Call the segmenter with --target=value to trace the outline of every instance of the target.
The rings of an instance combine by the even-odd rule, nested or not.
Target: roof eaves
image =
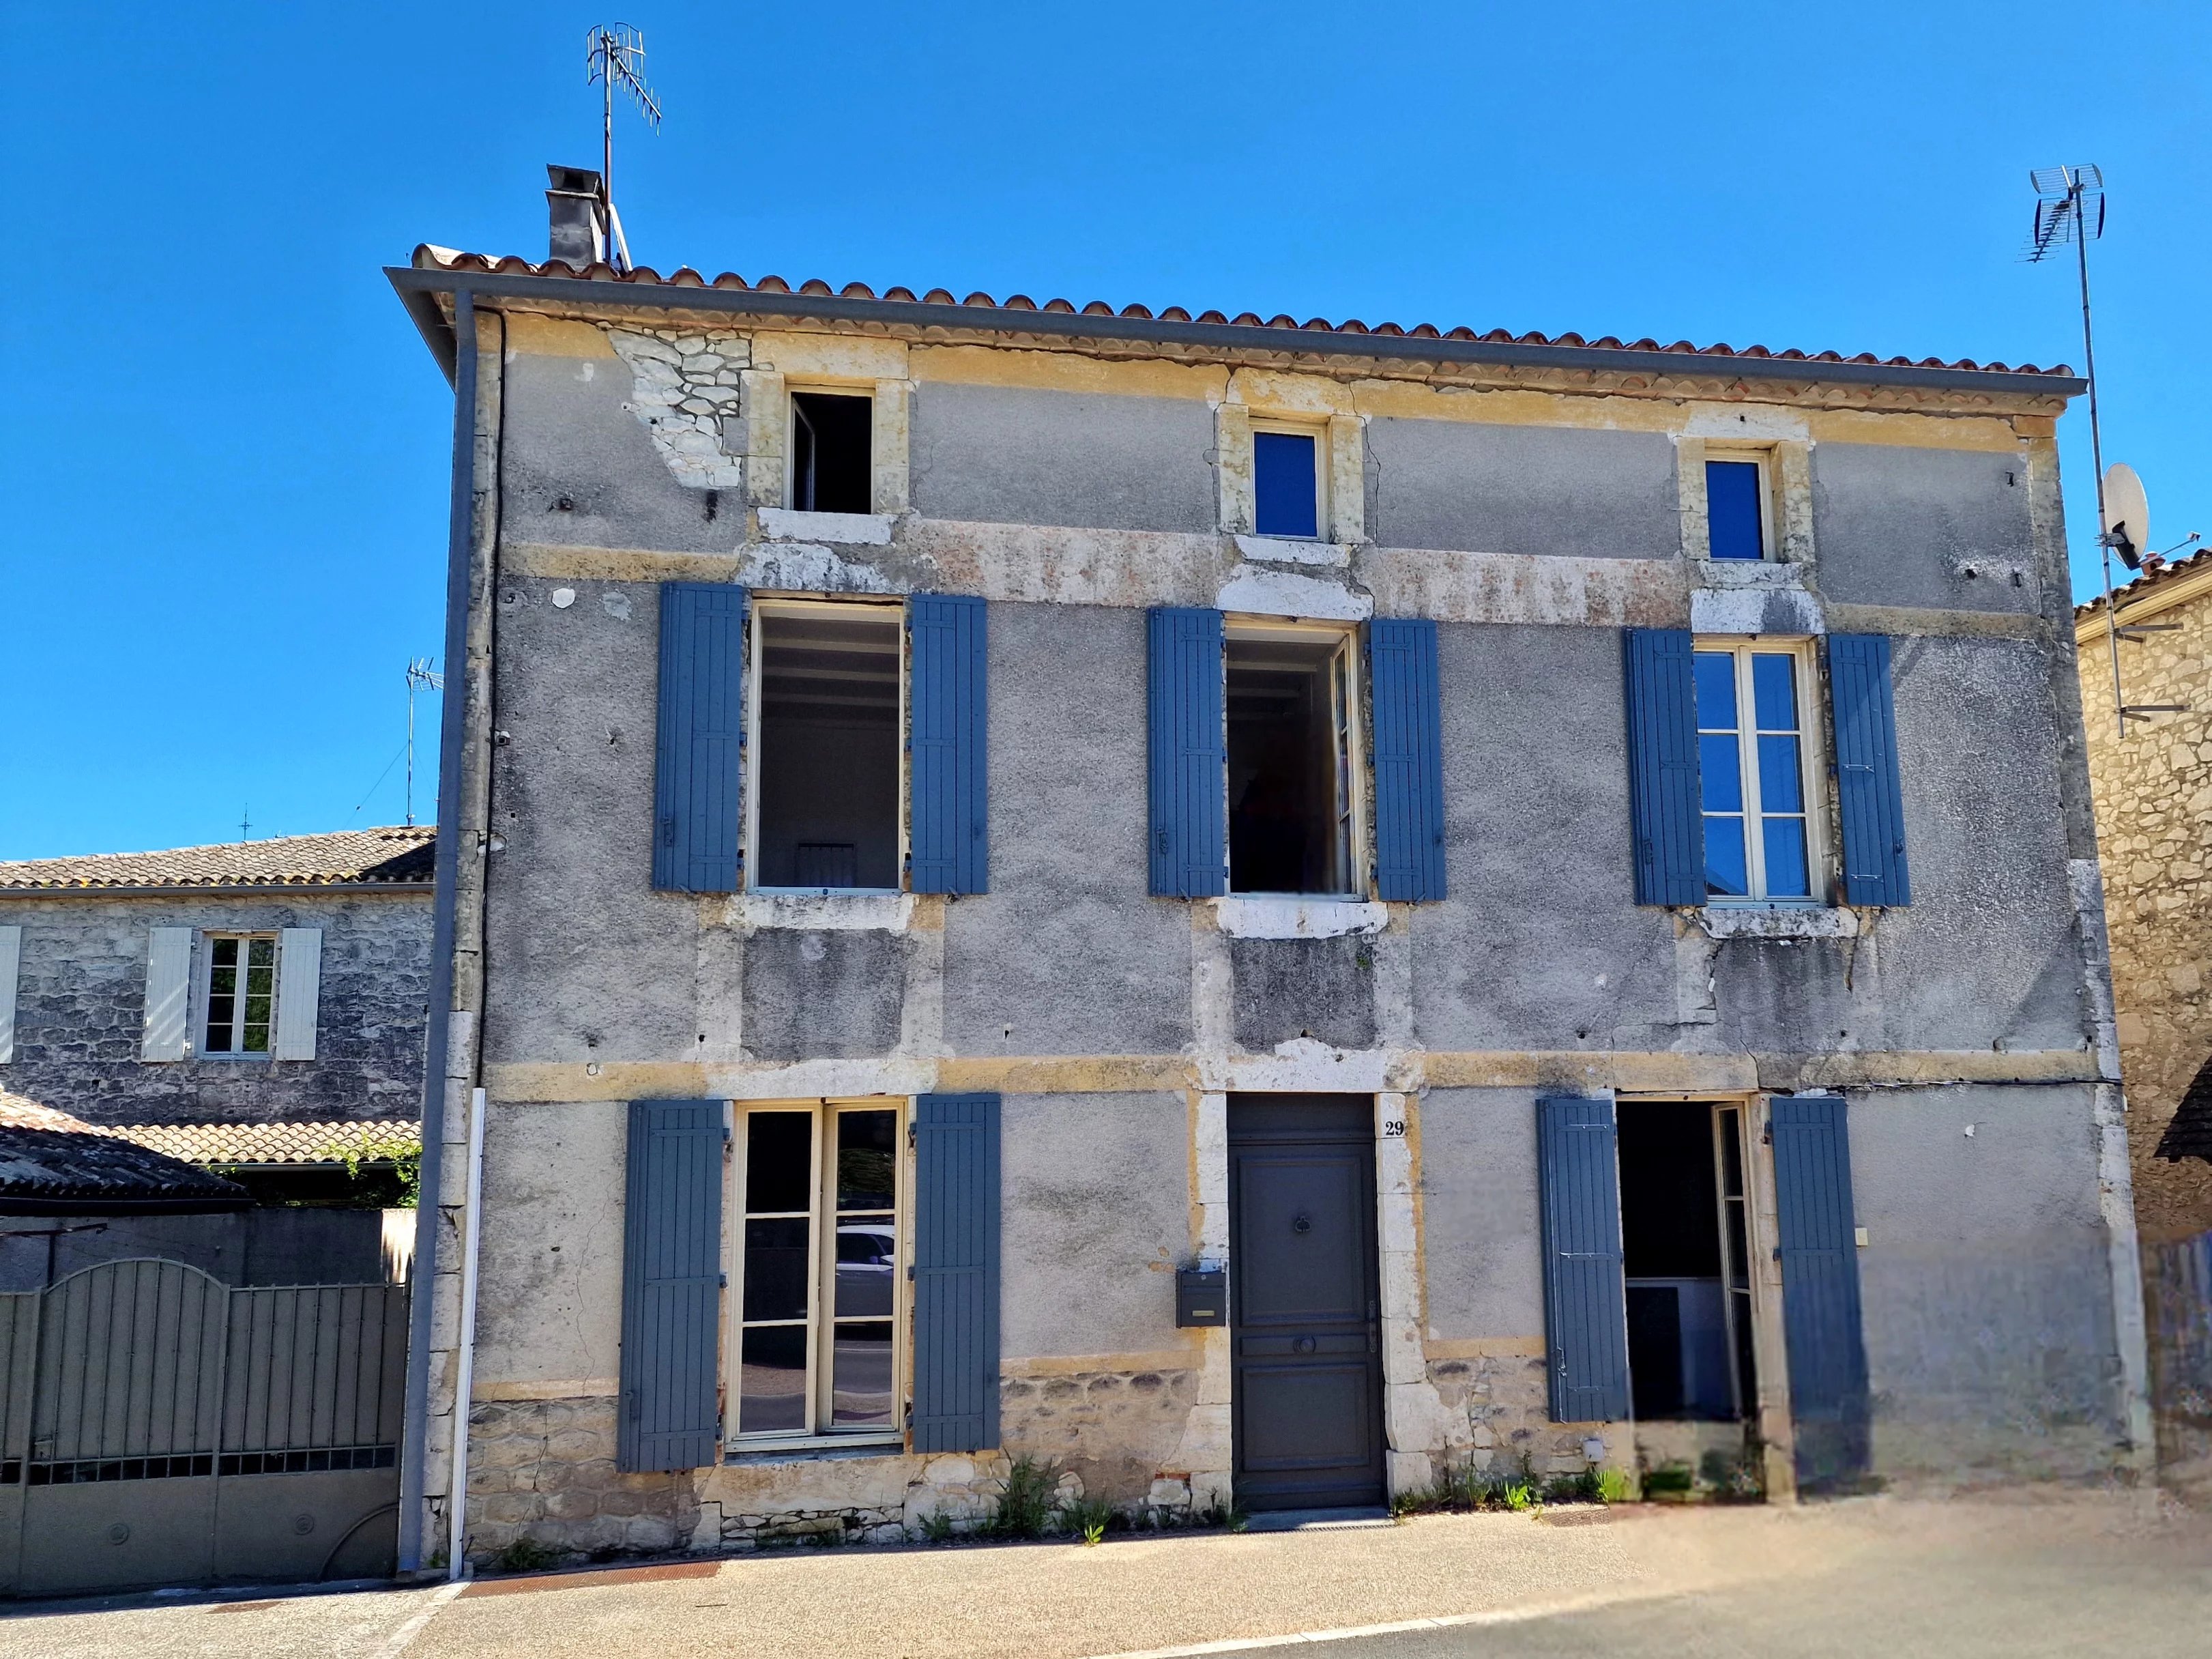
[[[2075,396],[2087,384],[2064,370],[1858,357],[1674,344],[1585,343],[1578,336],[1510,337],[1499,330],[1479,337],[1464,327],[1443,334],[1426,324],[1409,331],[1393,325],[1261,320],[1249,312],[1232,321],[1212,311],[1194,319],[1177,307],[1158,317],[1134,305],[1115,313],[1100,302],[1081,308],[1057,300],[1041,308],[1018,295],[1002,304],[981,293],[958,302],[940,289],[922,299],[877,296],[858,283],[833,294],[825,283],[809,282],[797,292],[773,277],[755,287],[729,274],[709,282],[687,269],[665,280],[647,268],[623,276],[565,274],[568,267],[422,250],[429,266],[388,267],[386,273],[451,380],[453,337],[433,296],[459,292],[566,302],[594,307],[722,312],[929,328],[1170,343],[1264,352],[1679,375],[1723,373],[1740,378],[1874,385],[2056,397]]]

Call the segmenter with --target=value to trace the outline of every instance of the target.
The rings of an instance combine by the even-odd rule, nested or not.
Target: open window
[[[1348,630],[1231,624],[1224,632],[1230,878],[1231,893],[1349,896],[1358,889],[1358,793],[1357,639]]]
[[[790,507],[795,510],[847,514],[871,513],[872,400],[867,395],[822,392],[801,392],[790,394],[791,471]]]
[[[763,599],[754,605],[754,772],[748,794],[753,822],[750,885],[759,889],[895,890],[900,886],[902,699],[902,611],[898,605]]]
[[[731,1407],[732,1437],[890,1438],[900,1433],[899,1326],[904,1304],[901,1106],[876,1101],[758,1106],[741,1109],[737,1133],[739,1210],[734,1274],[738,1381]]]
[[[1742,1107],[1737,1103],[1623,1102],[1618,1109],[1618,1152],[1630,1376],[1634,1417],[1640,1421],[1742,1421],[1754,1417],[1757,1395],[1753,1355]]]
[[[1708,556],[1712,559],[1759,561],[1773,557],[1774,540],[1771,511],[1770,457],[1759,452],[1723,452],[1711,455],[1705,464],[1709,545]]]
[[[1318,539],[1328,520],[1325,498],[1324,434],[1318,428],[1255,423],[1253,427],[1255,504],[1255,530],[1261,536],[1294,539]]]

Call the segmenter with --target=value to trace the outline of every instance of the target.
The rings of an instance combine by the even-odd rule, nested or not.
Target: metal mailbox
[[[1176,1273],[1176,1323],[1178,1327],[1217,1327],[1227,1324],[1227,1273],[1221,1268],[1182,1267]]]

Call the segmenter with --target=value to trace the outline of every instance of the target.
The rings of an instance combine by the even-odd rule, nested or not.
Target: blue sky
[[[262,836],[400,821],[405,661],[441,650],[448,393],[380,272],[422,240],[542,258],[544,162],[597,162],[597,101],[580,64],[586,27],[620,15],[643,29],[667,120],[656,136],[624,118],[617,193],[638,259],[653,265],[1242,311],[2078,365],[2078,319],[2069,272],[2021,264],[2031,165],[2097,161],[2113,191],[2107,239],[2094,251],[2107,453],[2144,474],[2160,544],[2212,526],[2205,441],[2208,9],[2199,5],[1859,4],[1851,7],[1136,3],[1114,8],[643,3],[620,14],[564,5],[34,5],[4,0],[0,23],[42,58],[16,64],[0,115],[18,247],[0,317],[0,557],[10,755],[0,794],[0,859],[161,846]],[[2079,581],[2094,581],[2086,420],[2062,428]],[[435,785],[425,757],[415,799],[425,818]]]

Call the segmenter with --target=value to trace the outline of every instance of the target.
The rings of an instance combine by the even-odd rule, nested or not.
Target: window
[[[1709,557],[1717,560],[1763,560],[1772,538],[1767,534],[1767,494],[1763,459],[1709,459],[1705,465],[1709,532]]]
[[[277,940],[274,935],[211,935],[209,939],[209,961],[200,1052],[207,1055],[267,1056],[270,1052],[275,1018]]]
[[[1254,431],[1255,527],[1260,535],[1291,538],[1318,538],[1323,520],[1320,434],[1308,429],[1255,428]]]
[[[896,1340],[904,1284],[900,1243],[901,1109],[875,1103],[757,1107],[742,1112],[738,1182],[743,1196],[737,1271],[739,1369],[732,1431],[736,1436],[895,1435],[899,1431]]]
[[[864,395],[823,392],[794,392],[790,398],[792,462],[790,505],[794,510],[865,514],[872,511],[871,471],[871,398]]]
[[[1232,626],[1227,629],[1224,657],[1231,892],[1345,895],[1355,888],[1358,763],[1355,637],[1346,632],[1315,629]]]
[[[1812,733],[1804,717],[1812,661],[1806,647],[1699,641],[1693,659],[1708,896],[1715,898],[1812,902],[1814,872],[1821,865],[1818,818],[1807,806],[1815,796]]]
[[[751,884],[757,888],[895,890],[900,886],[903,611],[896,605],[763,600],[755,606],[756,787],[748,792],[754,817]]]

